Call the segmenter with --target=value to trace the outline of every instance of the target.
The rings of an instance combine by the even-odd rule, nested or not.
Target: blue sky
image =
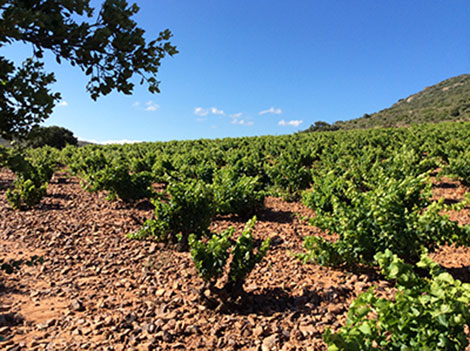
[[[371,0],[276,1],[272,0],[142,0],[137,2],[141,9],[136,19],[150,40],[167,27],[174,35],[172,41],[181,53],[164,59],[159,74],[161,94],[151,94],[143,87],[137,87],[132,97],[114,93],[93,102],[85,90],[86,78],[81,71],[64,63],[58,66],[51,58],[47,58],[47,69],[55,72],[57,81],[53,89],[61,91],[63,100],[45,124],[62,126],[72,130],[81,139],[103,142],[125,140],[146,141],[228,137],[291,133],[305,128],[319,120],[331,122],[351,119],[386,108],[398,100],[447,78],[470,72],[470,2],[466,0],[441,1],[435,0],[393,1]],[[31,54],[31,48],[15,45],[1,48],[4,55],[17,61]]]

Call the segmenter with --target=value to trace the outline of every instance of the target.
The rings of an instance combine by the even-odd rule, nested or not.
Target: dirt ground
[[[300,203],[289,203],[270,197],[265,200],[265,209],[259,212],[254,234],[259,239],[271,238],[272,245],[268,254],[249,276],[244,287],[247,293],[242,303],[223,311],[208,308],[198,301],[198,291],[202,284],[188,253],[179,252],[153,242],[129,240],[125,234],[138,230],[145,219],[153,217],[153,210],[146,201],[131,205],[105,200],[105,194],[89,194],[81,188],[78,179],[57,173],[49,184],[47,197],[37,207],[27,211],[11,210],[5,198],[6,188],[14,178],[11,172],[0,169],[0,257],[20,259],[38,255],[44,258],[44,263],[29,267],[25,267],[9,275],[0,273],[0,350],[170,350],[175,349],[198,350],[326,350],[321,337],[326,327],[336,330],[344,324],[349,303],[360,293],[375,285],[378,291],[386,295],[393,293],[391,285],[372,271],[352,273],[342,270],[303,263],[292,255],[302,250],[302,238],[307,235],[326,235],[308,224],[301,217],[310,217],[314,214]],[[470,281],[470,248],[443,247],[431,256],[466,281]],[[462,200],[466,190],[458,182],[443,179],[434,183],[434,197],[443,197],[450,203]],[[215,232],[232,226],[241,231],[246,221],[233,217],[217,217],[212,226]],[[469,207],[460,212],[450,213],[451,218],[465,224],[470,223]]]

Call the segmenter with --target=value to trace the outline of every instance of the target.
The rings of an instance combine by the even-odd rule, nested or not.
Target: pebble
[[[81,300],[75,299],[76,300],[72,300],[71,305],[70,303],[71,310],[78,312],[81,312],[85,310],[83,303]]]
[[[262,349],[262,351],[269,351],[273,349],[276,345],[277,340],[277,336],[276,334],[272,334],[264,339],[261,347]]]

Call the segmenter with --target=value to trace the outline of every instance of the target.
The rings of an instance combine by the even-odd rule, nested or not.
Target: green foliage
[[[51,179],[54,173],[59,167],[59,151],[53,147],[45,146],[45,147],[34,149],[27,149],[24,151],[25,157],[32,166],[32,167],[36,169],[39,176],[43,182],[49,182]]]
[[[307,238],[304,247],[309,251],[301,257],[305,260],[314,260],[320,263],[335,265],[346,263],[372,263],[375,253],[388,249],[393,250],[400,257],[408,261],[417,261],[423,246],[432,252],[439,244],[448,243],[467,244],[470,229],[459,225],[440,213],[445,208],[443,201],[431,202],[431,185],[426,183],[426,176],[407,176],[402,179],[390,178],[380,173],[376,179],[376,183],[371,190],[361,192],[353,185],[345,185],[346,202],[326,187],[316,188],[320,193],[307,196],[308,203],[316,212],[316,216],[311,219],[311,223],[328,232],[339,234],[339,239],[335,242],[328,242],[321,238]]]
[[[384,160],[380,164],[380,169],[389,177],[399,179],[409,176],[418,176],[429,171],[434,171],[439,165],[438,157],[429,156],[424,158],[422,154],[412,148],[408,145],[403,145],[400,149],[395,152],[392,156]],[[373,172],[377,173],[375,169],[371,169],[369,172],[373,171]]]
[[[22,209],[29,208],[39,203],[46,194],[47,190],[47,184],[43,184],[39,185],[35,184],[32,179],[26,179],[20,176],[13,182],[14,186],[13,190],[8,188],[6,195],[8,201],[12,208],[17,209]]]
[[[26,144],[28,147],[37,148],[39,147],[48,146],[59,149],[63,149],[67,145],[78,145],[78,140],[71,131],[65,128],[56,126],[44,127],[38,126],[34,126],[31,130],[26,138]]]
[[[169,159],[170,158],[165,155],[163,156],[157,157],[155,161],[152,166],[152,172],[156,180],[157,179],[163,182],[167,182],[168,179],[171,172],[175,170],[175,168]]]
[[[155,208],[155,218],[146,221],[141,229],[136,233],[129,236],[133,238],[140,239],[152,237],[159,241],[171,243],[175,243],[179,242],[183,249],[186,248],[189,234],[194,233],[198,239],[208,233],[208,228],[215,213],[215,206],[213,194],[211,187],[203,182],[195,180],[186,180],[188,181],[169,184],[164,197],[161,201],[153,201]]]
[[[206,281],[215,284],[219,278],[223,275],[225,266],[230,255],[230,251],[229,250],[232,245],[231,238],[235,231],[234,227],[231,227],[219,234],[213,234],[211,238],[206,242],[197,239],[196,235],[192,234],[190,235],[188,240],[192,259],[200,276]]]
[[[127,167],[123,164],[119,164],[115,166],[106,166],[105,168],[98,171],[93,175],[93,180],[87,186],[87,190],[95,192],[98,191],[108,191],[107,199],[111,201],[115,201],[117,197],[126,202],[128,202],[144,198],[148,198],[152,196],[153,192],[151,187],[153,178],[150,172],[130,173]]]
[[[239,175],[232,169],[224,168],[216,173],[213,185],[215,201],[217,205],[217,212],[221,214],[228,214],[232,213],[244,216],[254,215],[255,211],[263,207],[265,194],[260,188],[260,185],[258,177],[251,177],[244,175]]]
[[[50,92],[48,85],[55,82],[54,74],[47,74],[43,72],[44,64],[28,58],[20,67],[15,67],[12,62],[0,56],[0,84],[2,87],[0,99],[0,136],[7,139],[24,137],[29,131],[32,125],[35,125],[41,122],[51,114],[56,101],[60,100],[60,94]],[[0,36],[0,48],[6,39],[3,34],[3,29],[6,22],[2,17],[0,24],[2,34]]]
[[[255,253],[256,246],[252,234],[256,221],[256,217],[253,217],[246,225],[240,236],[235,242],[230,240],[235,231],[232,227],[224,231],[220,234],[213,234],[211,238],[205,242],[198,239],[196,235],[192,234],[189,237],[189,243],[191,255],[197,270],[200,275],[209,286],[210,291],[215,294],[225,302],[229,299],[236,299],[242,292],[242,286],[247,276],[264,257],[269,249],[269,238],[262,242]],[[229,267],[227,280],[223,288],[219,289],[216,288],[217,281],[223,277],[224,270],[231,256],[231,259]]]
[[[8,161],[8,149],[2,146],[0,146],[0,168],[6,166]]]
[[[65,147],[62,153],[64,162],[68,165],[71,172],[76,175],[82,177],[87,180],[88,176],[92,182],[94,174],[103,169],[108,165],[108,161],[105,155],[102,150],[91,148],[85,148],[77,149],[73,147]]]
[[[129,157],[129,167],[130,171],[135,172],[152,172],[153,165],[156,163],[157,155],[153,152],[147,152],[143,155],[133,155]]]
[[[42,198],[46,195],[47,185],[53,174],[55,164],[52,158],[48,158],[44,157],[45,153],[37,153],[37,157],[32,160],[26,158],[24,154],[17,150],[11,150],[6,156],[6,166],[16,174],[16,178],[13,183],[14,189],[8,189],[6,194],[9,204],[15,209],[24,209],[29,208],[39,203]]]
[[[266,254],[270,244],[270,240],[266,239],[259,247],[257,253],[254,253],[255,245],[252,234],[252,232],[256,222],[256,217],[254,217],[249,221],[248,221],[241,235],[237,240],[232,250],[232,260],[230,264],[229,279],[229,284],[233,287],[241,286],[245,280],[247,276],[252,270],[263,258]]]
[[[405,350],[416,351],[428,350],[457,351],[464,350],[469,343],[465,330],[470,326],[470,285],[456,280],[448,273],[441,270],[439,266],[423,254],[417,267],[427,269],[430,273],[430,278],[421,278],[414,271],[411,265],[406,264],[390,251],[377,254],[376,258],[382,269],[382,273],[389,279],[396,281],[398,291],[393,300],[376,297],[372,289],[362,294],[351,304],[346,325],[339,333],[333,334],[328,328],[324,335],[329,351],[364,351],[380,350],[401,351]]]
[[[344,262],[370,262],[376,250],[392,247],[396,253],[410,261],[417,260],[421,245],[431,249],[444,241],[466,243],[464,236],[468,232],[438,213],[446,207],[441,203],[431,204],[426,174],[470,148],[470,130],[468,122],[403,128],[344,131],[332,133],[307,133],[274,137],[230,138],[214,140],[176,141],[123,145],[91,145],[79,148],[68,146],[61,150],[59,159],[91,189],[105,169],[126,165],[129,176],[151,171],[154,182],[184,187],[195,182],[213,192],[211,210],[189,211],[189,216],[199,218],[202,214],[211,213],[210,218],[216,213],[239,212],[257,202],[259,192],[282,194],[295,199],[305,187],[312,186],[312,190],[303,194],[304,202],[316,212],[320,226],[330,232],[337,232],[342,240],[337,244],[306,239],[306,245],[312,257],[326,264],[331,261]],[[168,192],[156,203],[156,217],[145,224],[143,229],[133,237],[153,236],[162,241],[178,242],[178,232],[194,232],[192,220],[185,220],[176,208],[186,209],[196,207],[192,200],[187,203]],[[313,251],[315,246],[321,246],[322,258]],[[207,224],[195,227],[207,228]]]
[[[282,153],[279,158],[276,159],[273,164],[265,163],[265,171],[272,185],[271,190],[276,195],[280,195],[284,200],[291,201],[297,200],[300,196],[300,191],[308,188],[312,179],[311,172],[302,162],[303,159],[292,153]]]
[[[87,89],[94,100],[115,90],[129,95],[134,89],[133,76],[141,77],[141,83],[146,82],[151,93],[159,92],[159,83],[156,79],[161,60],[167,55],[177,54],[176,48],[169,42],[171,35],[170,30],[163,30],[156,39],[146,42],[143,31],[132,18],[140,10],[136,4],[129,5],[126,1],[105,0],[98,13],[94,13],[89,0],[79,0],[63,2],[49,1],[3,0],[0,9],[0,47],[18,41],[31,44],[33,49],[33,58],[26,60],[21,67],[15,67],[13,63],[0,55],[0,82],[3,88],[0,100],[0,136],[7,138],[25,136],[33,125],[40,123],[50,115],[56,101],[60,100],[60,95],[51,93],[47,87],[55,81],[53,74],[44,74],[43,52],[48,50],[55,56],[58,63],[63,60],[67,61],[73,66],[78,66],[90,79],[87,85]]]
[[[458,177],[461,181],[463,185],[470,186],[470,151],[460,153],[457,157],[453,157],[449,159],[449,163],[444,170],[444,174],[446,174]]]
[[[330,171],[323,175],[314,177],[314,190],[302,192],[302,202],[308,207],[315,210],[317,214],[333,213],[333,201],[336,199],[346,202],[348,200],[345,193],[347,185],[344,178],[337,176],[334,171]]]

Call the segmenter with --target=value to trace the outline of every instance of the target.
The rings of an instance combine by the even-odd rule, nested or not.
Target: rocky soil
[[[374,284],[382,294],[390,295],[394,290],[372,270],[354,273],[301,262],[292,255],[302,250],[302,238],[306,235],[326,235],[302,220],[314,214],[299,203],[288,203],[276,198],[267,198],[264,210],[259,212],[254,234],[259,239],[272,238],[272,247],[267,256],[248,278],[245,285],[247,295],[240,303],[225,310],[212,310],[199,302],[198,293],[201,283],[188,253],[182,253],[153,242],[128,240],[125,234],[136,231],[146,218],[152,218],[153,210],[147,201],[131,205],[105,200],[105,194],[90,194],[81,189],[78,179],[58,172],[49,185],[47,197],[34,209],[26,211],[11,211],[5,197],[6,189],[14,178],[10,171],[0,170],[0,257],[20,259],[38,255],[44,258],[44,263],[16,271],[9,275],[0,271],[0,349],[9,351],[18,350],[162,350],[182,349],[193,350],[326,350],[321,336],[327,326],[335,331],[344,323],[349,304],[359,294]],[[470,250],[465,248],[444,247],[432,256],[454,272],[460,278],[470,282]],[[445,197],[448,202],[461,200],[465,191],[456,181],[442,180],[434,184],[435,197]],[[219,231],[231,225],[241,231],[245,222],[235,217],[220,217],[215,220],[212,230]],[[451,213],[451,218],[470,224],[467,208],[458,213]]]

